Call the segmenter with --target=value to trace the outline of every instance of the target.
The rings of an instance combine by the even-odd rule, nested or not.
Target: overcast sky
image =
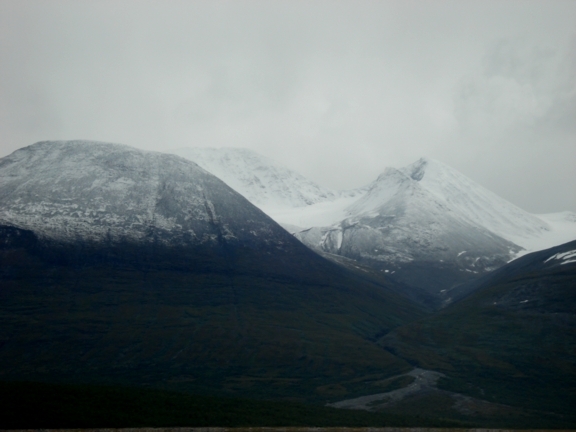
[[[387,166],[401,167],[423,156],[443,161],[525,210],[540,213],[576,209],[576,1],[493,1],[335,1],[256,1],[38,0],[0,0],[0,157],[40,140],[85,139],[122,143],[153,151],[185,147],[246,147],[274,159],[325,186],[341,189],[361,186],[375,179]]]

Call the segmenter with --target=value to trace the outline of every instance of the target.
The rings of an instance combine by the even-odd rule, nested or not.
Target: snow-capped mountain
[[[423,188],[434,195],[438,200],[444,202],[452,211],[500,236],[519,244],[525,239],[532,238],[552,229],[546,222],[514,205],[482,187],[454,169],[438,161],[427,159],[420,160],[400,170],[419,184]]]
[[[445,228],[459,224],[469,225],[478,229],[482,229],[521,246],[522,239],[530,239],[551,231],[551,226],[541,219],[524,211],[482,187],[452,168],[437,161],[424,158],[400,170],[389,168],[369,187],[368,193],[343,210],[349,218],[373,218],[384,215],[393,216],[399,213],[424,227],[428,225],[427,231],[431,232],[439,228],[438,222],[432,222],[432,218],[436,219],[443,218],[454,220],[450,223],[445,223]]]
[[[290,169],[250,150],[239,148],[183,148],[168,152],[193,161],[222,180],[268,214],[285,209],[300,208],[319,203],[332,201],[342,196],[357,196],[360,191],[336,191],[322,187]]]
[[[454,256],[468,255],[462,259],[473,260],[473,268],[479,263],[479,259],[491,261],[491,257],[497,254],[506,258],[511,250],[518,251],[519,248],[478,224],[473,223],[421,185],[415,180],[398,170],[389,168],[372,185],[367,194],[346,208],[347,217],[338,223],[326,228],[315,228],[298,233],[304,242],[312,245],[310,237],[322,233],[318,247],[330,253],[340,254],[362,260],[369,259],[388,264],[407,263],[416,260],[427,260],[431,255],[440,260],[448,260]],[[470,257],[472,248],[478,252],[482,251],[482,255]]]
[[[223,243],[266,244],[280,248],[291,238],[279,226],[222,181],[190,161],[173,155],[138,150],[127,146],[83,141],[41,142],[19,150],[0,160],[0,224],[33,231],[39,238],[68,243],[78,240],[100,243],[138,242],[172,245],[205,245]]]
[[[452,286],[500,266],[523,253],[553,246],[576,238],[576,217],[572,213],[537,216],[524,211],[477,184],[456,170],[438,161],[423,159],[401,169],[388,168],[371,184],[364,188],[345,192],[323,189],[290,170],[251,151],[239,149],[183,149],[175,152],[194,161],[235,188],[308,246],[328,257],[345,257],[377,269],[409,285],[425,289],[434,294],[449,292]]]
[[[402,169],[388,168],[368,189],[365,195],[339,211],[346,215],[339,221],[323,227],[313,226],[293,233],[309,246],[331,254],[342,255],[392,274],[399,280],[437,294],[450,292],[451,288],[469,278],[497,268],[525,251],[524,244],[535,243],[534,239],[543,239],[542,246],[553,237],[554,226],[542,219],[522,210],[485,189],[455,170],[437,161],[422,159]],[[572,233],[576,238],[576,224],[572,224]],[[570,240],[569,234],[561,240]]]
[[[420,184],[421,179],[413,178],[400,170],[388,168],[370,187],[365,195],[345,209],[347,216],[342,220],[328,227],[316,227],[296,233],[305,244],[331,254],[342,255],[392,274],[401,281],[437,294],[448,287],[467,278],[466,273],[476,274],[496,268],[508,261],[511,255],[520,251],[519,247],[462,215],[461,211]]]

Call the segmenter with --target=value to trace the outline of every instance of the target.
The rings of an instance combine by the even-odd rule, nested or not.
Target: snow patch
[[[576,258],[576,249],[571,251],[560,253],[558,253],[550,257],[544,261],[545,263],[550,261],[553,260],[568,260],[572,258]]]

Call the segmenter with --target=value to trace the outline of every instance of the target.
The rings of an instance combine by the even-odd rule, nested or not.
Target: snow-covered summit
[[[409,194],[419,187],[412,179],[403,172],[394,168],[388,167],[374,182],[369,185],[365,194],[345,209],[349,217],[355,217],[373,215],[377,215],[383,206],[399,194]]]
[[[350,216],[357,216],[377,211],[393,199],[412,200],[415,194],[426,194],[448,212],[454,216],[480,226],[505,239],[522,244],[522,239],[529,239],[551,230],[550,225],[543,220],[521,209],[484,188],[456,170],[436,160],[422,158],[414,163],[400,169],[388,168],[370,185],[367,194],[346,209]]]
[[[220,180],[197,165],[178,156],[138,150],[129,146],[86,141],[57,141],[38,143],[19,150],[0,160],[0,224],[33,231],[41,238],[70,242],[78,240],[97,242],[139,241],[169,244],[204,244],[230,242],[281,244],[286,238],[285,232],[258,209]]]
[[[431,177],[428,163],[423,163],[403,169],[388,168],[369,187],[365,194],[344,209],[345,218],[326,227],[318,227],[296,234],[307,244],[333,254],[341,254],[358,260],[393,264],[408,263],[414,261],[429,261],[441,260],[446,263],[457,260],[462,266],[473,272],[484,271],[504,262],[521,248],[469,217],[462,208],[452,205],[451,194],[465,194],[467,190],[460,190],[457,184],[446,184],[448,192],[441,193],[424,183],[424,178]]]
[[[408,202],[414,209],[415,214],[421,213],[422,223],[426,220],[425,212],[431,212],[429,207],[433,202],[435,207],[455,218],[472,225],[478,226],[492,233],[522,246],[531,239],[545,235],[551,230],[550,224],[544,220],[521,209],[484,188],[456,170],[436,160],[422,158],[414,163],[399,169],[389,167],[354,200],[339,200],[343,208],[336,210],[330,209],[334,214],[338,213],[344,216],[340,219],[355,218],[388,214],[393,207],[396,213],[404,211]],[[315,225],[300,218],[301,227],[308,228]],[[278,221],[298,225],[293,217],[289,220]],[[312,209],[305,211],[312,214]]]
[[[300,232],[292,227],[291,231],[307,245],[326,253],[344,256],[390,273],[404,282],[429,290],[445,288],[500,266],[519,255],[576,239],[576,225],[570,214],[537,216],[524,211],[489,191],[449,166],[431,159],[421,159],[401,169],[388,168],[372,183],[367,187],[364,194],[350,201],[336,200],[330,206],[312,205],[300,212],[274,215],[280,223],[301,226]],[[331,218],[318,212],[323,208],[330,212]],[[324,226],[313,223],[319,220],[329,221]]]
[[[314,204],[333,200],[340,196],[338,192],[320,186],[308,179],[284,166],[248,149],[236,148],[184,148],[170,151],[170,153],[181,156],[192,161],[218,177],[257,206],[265,210],[269,209],[303,207]]]
[[[414,163],[400,170],[447,205],[450,210],[458,213],[469,220],[511,241],[537,236],[551,229],[548,223],[521,209],[486,189],[454,169],[436,160],[422,158]]]

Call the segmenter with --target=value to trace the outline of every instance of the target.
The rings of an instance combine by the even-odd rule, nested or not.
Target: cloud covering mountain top
[[[570,1],[418,1],[353,2],[235,1],[193,2],[140,0],[137,4],[110,1],[82,2],[30,0],[25,2],[2,1],[0,9],[0,63],[3,67],[0,89],[1,157],[39,140],[83,138],[111,142],[121,142],[152,151],[183,147],[244,147],[275,159],[324,187],[342,189],[361,187],[376,178],[383,166],[404,166],[423,155],[446,162],[496,194],[531,212],[576,211],[576,198],[570,185],[576,184],[576,146],[575,38],[576,4]]]

